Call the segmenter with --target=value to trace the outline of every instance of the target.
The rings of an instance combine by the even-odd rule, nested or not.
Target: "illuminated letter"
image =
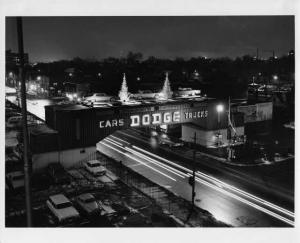
[[[188,113],[187,112],[183,113],[185,114],[185,119],[188,119]]]
[[[152,124],[160,124],[161,122],[161,114],[159,113],[154,113],[156,114],[152,114],[153,118],[153,120]]]
[[[119,119],[119,126],[124,126],[124,120],[123,119]]]
[[[144,115],[142,117],[142,125],[150,125],[150,115],[148,114]]]
[[[205,117],[209,116],[208,115],[208,111],[205,111]]]
[[[176,122],[180,122],[180,113],[181,112],[177,111],[173,113],[173,121]]]
[[[140,125],[140,119],[139,115],[132,115],[134,116],[130,116],[131,120],[131,125],[129,126],[135,127]]]
[[[100,128],[101,128],[105,127],[103,125],[104,121],[100,121]]]
[[[107,119],[105,127],[111,127],[111,122],[108,120]]]
[[[113,121],[112,119],[112,127],[117,126],[118,126],[118,122],[115,118]]]
[[[164,123],[168,123],[172,121],[171,119],[171,115],[168,111],[167,113],[164,113],[163,120]]]

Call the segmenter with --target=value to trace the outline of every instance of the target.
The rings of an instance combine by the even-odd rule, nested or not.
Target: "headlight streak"
[[[268,207],[278,211],[293,218],[294,221],[294,213],[288,210],[267,201],[235,187],[224,182],[218,179],[197,170],[196,175],[196,179],[203,181],[200,177],[201,177],[213,183],[214,185],[210,184],[210,186],[215,186],[215,188],[221,189],[227,193],[232,194],[236,198],[243,199],[239,201],[241,201],[272,216],[273,216],[291,225],[294,225],[293,221],[290,220],[283,217],[249,201],[238,196],[233,194],[232,192],[235,192],[254,201],[264,205]],[[140,148],[136,146],[131,147],[145,153],[149,155],[183,170],[189,172],[186,174],[191,176],[192,170],[186,168],[168,160],[150,152]],[[130,144],[124,140],[111,135],[112,137],[128,144]],[[225,191],[224,188],[233,191],[231,192]],[[120,144],[122,143],[116,142],[118,141],[112,140],[116,143]],[[153,161],[159,162],[151,158],[152,162]],[[133,150],[131,149],[131,151],[135,151]],[[171,167],[168,168],[171,169]],[[210,182],[205,182],[208,183]]]
[[[284,208],[278,206],[265,200],[246,192],[235,187],[219,180],[219,179],[213,177],[203,173],[199,171],[197,171],[196,174],[197,175],[204,177],[209,180],[213,182],[215,182],[219,184],[223,187],[223,186],[240,194],[251,199],[266,205],[283,213],[292,217],[294,217],[294,213]]]
[[[278,219],[291,225],[294,226],[294,222],[290,220],[285,218],[280,215],[273,212],[260,206],[249,201],[243,198],[225,190],[214,185],[209,183],[208,182],[198,178],[194,179],[198,182],[203,184],[213,189],[228,195],[229,196],[236,199],[237,200],[255,208]],[[189,174],[190,176],[192,175],[190,174]]]
[[[166,177],[174,181],[175,181],[177,180],[164,173],[152,167],[141,161],[137,159],[132,156],[131,156],[126,153],[125,153],[118,149],[114,148],[111,146],[101,141],[100,143],[108,147],[113,150],[117,151],[117,152],[122,154],[140,163],[149,168]]]
[[[149,157],[146,156],[142,154],[127,147],[124,148],[123,146],[117,144],[112,140],[108,138],[105,139],[105,140],[110,143],[132,153],[138,156],[139,157],[144,159],[172,173],[177,175],[178,176],[182,178],[185,178],[186,176],[186,174],[173,168],[162,163],[154,160]]]

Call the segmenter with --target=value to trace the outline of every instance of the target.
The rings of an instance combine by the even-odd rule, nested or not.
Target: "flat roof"
[[[208,102],[216,100],[215,98],[189,98],[172,99],[168,100],[151,100],[151,99],[143,101],[136,101],[141,103],[136,104],[129,104],[115,105],[104,107],[95,107],[78,104],[68,104],[60,105],[56,104],[52,105],[48,105],[47,107],[55,107],[56,110],[68,111],[81,110],[108,110],[118,108],[126,108],[130,109],[131,108],[150,107],[158,105],[162,106],[165,105],[172,105],[185,104],[198,103],[202,103],[204,104]]]

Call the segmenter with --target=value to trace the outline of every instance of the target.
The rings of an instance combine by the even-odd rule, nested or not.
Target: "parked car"
[[[139,90],[138,93],[135,93],[131,94],[130,98],[141,100],[142,99],[151,99],[158,98],[159,96],[159,94],[150,90]]]
[[[47,173],[55,184],[67,184],[71,182],[69,177],[67,173],[61,164],[57,162],[58,163],[52,163],[48,165],[47,169]]]
[[[90,103],[101,102],[106,101],[106,102],[118,100],[115,97],[108,95],[104,93],[95,93],[91,96],[85,97],[83,102],[85,103],[92,102]]]
[[[14,158],[16,160],[21,160],[23,156],[22,157],[22,152],[20,150],[20,146],[19,144],[15,146],[5,147],[5,152],[6,158],[11,157],[9,158]]]
[[[184,145],[185,144],[181,142],[177,142],[177,143],[170,144],[170,147],[183,147]]]
[[[101,210],[100,208],[96,201],[95,197],[90,193],[86,193],[82,194],[77,197],[76,198],[76,202],[78,206],[85,214],[89,215],[93,215],[99,213],[99,215]]]
[[[130,213],[130,209],[123,204],[119,202],[113,202],[111,205],[114,210],[119,214],[117,215],[121,215],[124,216],[129,214]]]
[[[22,114],[18,112],[14,111],[6,111],[5,113],[5,117],[6,121],[11,117],[16,116],[22,116]]]
[[[87,162],[84,164],[85,169],[93,175],[96,176],[100,176],[105,174],[106,172],[106,171],[105,167],[101,165],[100,161],[96,160],[92,160]]]
[[[22,116],[11,116],[13,117],[9,117],[6,123],[6,127],[9,128],[20,128],[22,125]],[[30,116],[27,116],[27,125],[29,126],[34,125],[37,123],[31,119],[30,120]]]
[[[22,116],[11,116],[13,117],[9,117],[6,123],[6,127],[9,128],[14,128],[21,127],[22,123]]]
[[[99,204],[101,208],[101,216],[109,216],[107,217],[113,216],[117,213],[112,207],[112,203],[108,200],[106,199],[102,201],[99,201]]]
[[[25,184],[24,173],[23,171],[15,171],[6,174],[7,183],[10,188],[14,190],[18,189],[23,188]]]
[[[61,194],[57,194],[49,197],[49,198],[46,202],[46,204],[48,208],[54,216],[59,223],[71,223],[76,220],[80,218],[80,216],[79,212],[75,209],[71,202],[65,195]]]

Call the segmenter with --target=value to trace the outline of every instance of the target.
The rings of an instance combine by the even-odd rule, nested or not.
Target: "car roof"
[[[90,193],[85,193],[80,195],[79,194],[79,198],[83,200],[91,199],[95,197]]]
[[[101,162],[98,160],[91,160],[87,162],[91,164],[97,164]]]
[[[55,203],[63,203],[70,202],[70,201],[65,195],[61,194],[55,194],[57,195],[53,195],[49,197],[51,200],[52,201]]]

